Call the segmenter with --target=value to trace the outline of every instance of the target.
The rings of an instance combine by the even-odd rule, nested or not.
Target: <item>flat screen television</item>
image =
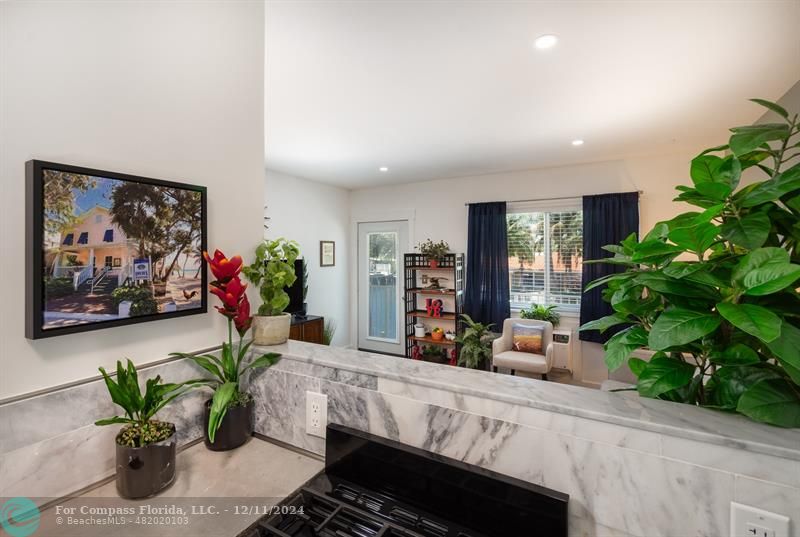
[[[305,314],[304,297],[304,291],[305,283],[302,259],[296,259],[294,265],[295,273],[297,277],[293,285],[285,288],[290,298],[290,302],[285,311],[292,314]]]
[[[203,313],[207,312],[207,274],[201,252],[207,248],[207,195],[205,187],[37,160],[26,162],[26,337],[33,339]]]

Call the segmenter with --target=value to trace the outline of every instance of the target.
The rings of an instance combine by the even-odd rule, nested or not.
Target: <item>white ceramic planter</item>
[[[255,345],[274,345],[281,344],[287,341],[289,337],[291,321],[291,314],[287,313],[283,313],[276,316],[259,316],[257,315],[253,317],[253,340]]]

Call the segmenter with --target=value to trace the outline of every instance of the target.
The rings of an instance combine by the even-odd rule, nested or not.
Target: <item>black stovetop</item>
[[[331,424],[327,430],[325,469],[280,503],[280,512],[262,518],[238,537],[538,537],[567,537],[567,495],[395,442],[340,426]]]

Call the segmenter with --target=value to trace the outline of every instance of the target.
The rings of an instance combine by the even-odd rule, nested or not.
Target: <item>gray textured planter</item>
[[[253,330],[253,341],[255,345],[276,345],[284,343],[288,340],[290,331],[291,321],[291,314],[287,313],[283,313],[276,316],[254,316],[252,328]]]

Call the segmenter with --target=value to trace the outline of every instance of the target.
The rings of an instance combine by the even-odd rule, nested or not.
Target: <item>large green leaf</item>
[[[741,413],[755,420],[783,427],[800,427],[800,394],[786,381],[782,379],[767,379],[756,383],[745,392],[739,400],[736,410]]]
[[[745,294],[755,296],[761,296],[771,294],[782,290],[788,287],[800,278],[800,265],[785,264],[759,268],[751,271],[746,275],[743,282],[745,289]]]
[[[772,201],[775,201],[792,192],[800,190],[800,163],[795,165],[779,174],[772,179],[759,183],[750,190],[736,195],[735,198],[738,204],[743,207],[751,207]]]
[[[709,399],[706,404],[720,408],[730,410],[735,410],[742,395],[751,387],[762,380],[780,378],[775,372],[766,367],[744,366],[729,366],[719,368],[713,375],[707,385],[709,392]]]
[[[761,361],[756,351],[749,347],[741,343],[737,343],[730,346],[721,351],[714,353],[710,356],[711,361],[719,365],[730,366],[737,366],[758,364]]]
[[[785,367],[786,370],[795,382],[800,386],[800,329],[783,320],[781,325],[779,337],[766,344],[770,350]]]
[[[716,155],[704,154],[692,159],[690,167],[690,176],[695,186],[704,183],[714,182],[719,169],[723,162],[722,158]]]
[[[694,284],[688,281],[675,279],[658,272],[643,272],[636,277],[636,282],[654,291],[664,294],[678,295],[685,297],[714,299],[718,297],[718,293],[712,288],[705,286]]]
[[[695,367],[683,361],[669,358],[652,358],[638,377],[637,389],[642,396],[655,398],[666,392],[688,385],[691,381],[695,373]]]
[[[718,233],[718,227],[710,223],[701,223],[690,227],[676,229],[670,232],[668,237],[673,243],[702,257],[705,253],[717,239]]]
[[[716,305],[718,313],[732,324],[743,331],[763,341],[768,343],[776,339],[780,335],[781,320],[777,315],[763,307],[751,304],[720,303]]]
[[[704,263],[690,262],[676,261],[671,263],[662,270],[664,274],[673,278],[680,279],[699,271],[708,267]]]
[[[638,378],[646,367],[648,362],[636,357],[631,357],[628,361],[628,366],[632,373]]]
[[[786,109],[779,105],[773,102],[767,100],[755,98],[754,99],[750,99],[750,101],[758,104],[776,113],[786,119],[789,119],[789,115]]]
[[[790,261],[789,253],[784,249],[775,247],[767,247],[754,250],[742,258],[732,272],[731,277],[735,282],[743,284],[746,276],[753,270],[788,264]]]
[[[664,350],[668,348],[683,345],[708,335],[719,327],[721,320],[718,316],[710,313],[698,312],[680,308],[674,308],[665,311],[661,314],[651,328],[648,340],[648,346],[654,350]]]
[[[766,214],[760,213],[752,213],[742,217],[736,217],[727,219],[720,227],[720,232],[725,239],[738,246],[748,249],[755,249],[761,247],[767,239],[771,226],[770,218]]]
[[[666,259],[672,258],[680,254],[683,251],[680,247],[668,244],[658,240],[651,240],[640,243],[636,246],[634,254],[631,258],[633,262],[640,263],[649,263],[660,262]]]
[[[579,328],[579,331],[598,330],[602,333],[611,327],[630,322],[624,315],[618,314],[614,314],[586,323]]]
[[[634,350],[641,348],[647,344],[647,332],[640,326],[633,326],[614,335],[605,345],[605,362],[609,370],[613,371],[617,369],[621,366]]]
[[[731,137],[729,143],[732,153],[737,156],[750,152],[758,148],[762,144],[766,142],[786,139],[789,134],[789,126],[786,124],[762,124],[753,126],[739,127],[731,129],[734,133]]]

